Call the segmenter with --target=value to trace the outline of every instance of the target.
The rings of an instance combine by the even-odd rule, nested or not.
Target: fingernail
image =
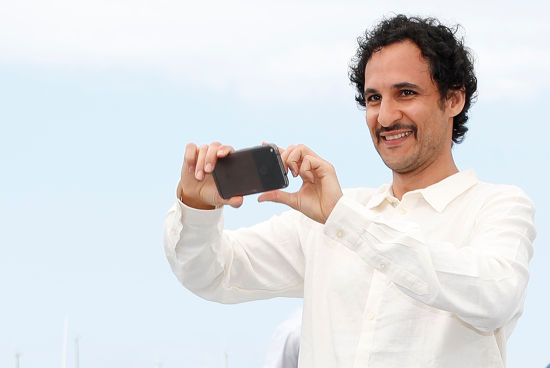
[[[212,170],[212,165],[211,163],[207,163],[205,167],[205,171],[208,173],[210,173]]]
[[[201,170],[197,172],[196,172],[195,176],[197,180],[202,180],[204,176],[203,172]]]
[[[193,165],[188,167],[188,171],[190,174],[195,172],[195,166]]]

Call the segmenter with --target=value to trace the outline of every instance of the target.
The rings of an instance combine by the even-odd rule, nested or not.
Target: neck
[[[442,180],[458,172],[458,170],[451,155],[449,160],[443,160],[438,163],[436,162],[426,167],[422,167],[407,173],[401,173],[393,172],[393,181],[392,185],[393,195],[400,200],[401,200],[404,194],[411,191],[425,188]]]

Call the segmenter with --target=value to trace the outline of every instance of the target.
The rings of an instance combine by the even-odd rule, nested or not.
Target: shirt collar
[[[385,184],[378,188],[367,203],[367,208],[372,209],[379,206],[384,200],[388,200],[391,203],[394,199],[392,191],[391,186],[390,184]]]
[[[438,212],[442,212],[449,203],[478,182],[478,178],[473,170],[469,170],[461,171],[423,189],[416,190],[408,193],[419,192],[428,203]],[[385,184],[376,190],[368,202],[367,207],[372,209],[380,205],[385,200],[390,203],[398,201],[393,195],[392,189],[390,184]]]

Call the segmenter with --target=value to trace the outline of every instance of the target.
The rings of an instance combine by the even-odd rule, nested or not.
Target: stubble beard
[[[441,154],[442,147],[441,142],[437,142],[431,137],[423,137],[426,141],[422,144],[413,152],[408,155],[399,157],[397,160],[391,161],[383,156],[377,145],[376,149],[385,165],[395,173],[403,175],[404,174],[408,174],[416,171],[420,169],[424,166],[428,166],[432,162]],[[411,138],[416,140],[416,144],[419,143],[417,134],[412,134]]]

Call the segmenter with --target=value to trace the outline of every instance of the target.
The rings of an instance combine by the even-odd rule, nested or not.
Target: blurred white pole
[[[74,341],[74,364],[75,362],[74,368],[79,368],[79,339],[77,336]]]
[[[15,355],[15,368],[20,368],[20,355],[22,355],[18,352],[16,352]]]
[[[63,343],[62,352],[62,368],[67,368],[67,345],[68,335],[69,321],[68,316],[65,316],[64,327]]]
[[[223,367],[226,368],[228,368],[228,356],[227,352],[224,352],[224,358],[223,356],[224,360],[223,358],[224,363]]]

